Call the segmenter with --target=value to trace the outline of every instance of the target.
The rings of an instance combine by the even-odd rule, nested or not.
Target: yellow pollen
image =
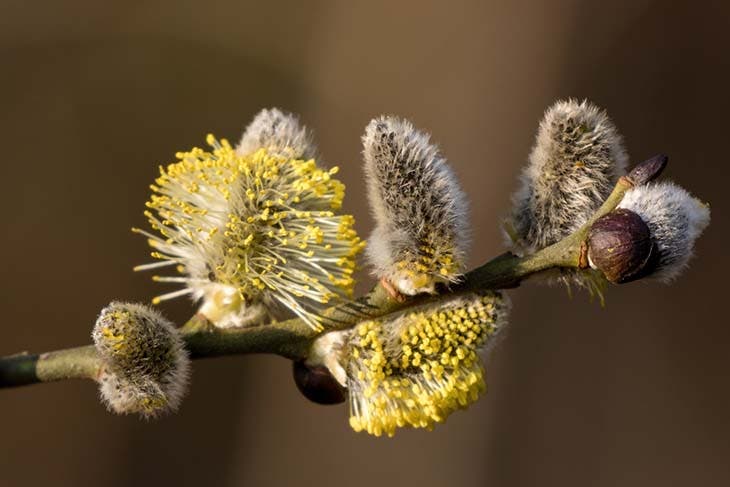
[[[485,390],[484,373],[477,351],[497,329],[499,308],[493,305],[501,299],[499,295],[488,293],[483,295],[472,295],[469,301],[457,301],[443,308],[405,313],[390,321],[367,321],[358,325],[350,339],[348,373],[350,377],[350,423],[353,429],[376,435],[385,434],[392,436],[398,427],[431,428],[437,423],[442,422],[453,412],[467,407]]]
[[[206,286],[212,283],[233,287],[241,297],[241,303],[261,301],[266,293],[274,300],[294,310],[316,329],[322,304],[336,298],[343,298],[352,294],[355,282],[351,277],[357,255],[365,246],[354,230],[354,218],[350,215],[338,215],[333,212],[340,208],[344,197],[345,186],[334,177],[338,168],[327,170],[318,167],[314,160],[297,160],[271,154],[264,149],[245,156],[237,154],[228,141],[208,135],[206,139],[211,151],[198,148],[176,154],[177,162],[160,167],[160,175],[150,187],[152,191],[145,213],[153,229],[164,237],[149,239],[153,258],[173,262],[189,292],[199,292],[207,299]],[[184,294],[170,293],[157,298],[153,302]],[[139,268],[161,267],[163,263],[146,265]]]

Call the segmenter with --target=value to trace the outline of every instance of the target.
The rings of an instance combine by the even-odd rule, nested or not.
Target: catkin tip
[[[301,124],[296,116],[276,108],[261,110],[246,128],[235,151],[241,155],[249,155],[260,149],[266,149],[269,153],[289,158],[304,159],[316,158],[317,151],[311,133]]]

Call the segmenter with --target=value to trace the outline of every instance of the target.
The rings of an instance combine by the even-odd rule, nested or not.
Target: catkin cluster
[[[593,224],[582,245],[588,264],[559,270],[558,279],[566,283],[575,282],[601,294],[608,282],[621,283],[649,276],[667,280],[675,277],[688,263],[695,241],[709,222],[709,208],[672,183],[651,183],[667,162],[665,156],[657,156],[626,174],[627,156],[617,129],[605,112],[588,101],[560,101],[548,109],[539,127],[536,142],[522,175],[506,227],[512,251],[523,256],[538,252],[585,228],[622,178],[634,188],[627,191],[618,208]],[[483,373],[476,351],[495,342],[495,334],[505,326],[506,307],[500,295],[487,294],[458,298],[435,307],[360,323],[353,331],[328,334],[314,344],[309,363],[326,367],[334,379],[348,390],[352,428],[375,434],[393,435],[398,427],[432,427],[452,412],[473,402],[484,388]],[[468,224],[465,199],[451,170],[427,135],[415,129],[409,122],[392,117],[381,117],[370,122],[363,137],[365,168],[369,199],[376,225],[370,237],[367,255],[374,273],[396,294],[437,293],[436,283],[458,282],[465,255],[463,240]]]
[[[627,156],[618,130],[605,112],[588,101],[567,100],[558,102],[547,110],[539,126],[535,144],[521,178],[521,186],[513,197],[513,209],[505,227],[511,249],[520,255],[531,254],[556,243],[585,226],[609,195],[620,177],[631,178],[626,173]],[[709,208],[680,187],[670,183],[650,183],[639,178],[625,195],[618,207],[638,215],[615,212],[596,223],[592,229],[588,256],[590,267],[582,269],[561,269],[558,279],[567,284],[576,283],[600,294],[607,281],[621,283],[652,275],[664,281],[674,278],[685,268],[693,252],[694,242],[709,223]],[[666,157],[656,156],[648,166],[666,165]]]
[[[209,135],[207,149],[196,148],[176,154],[176,161],[161,168],[145,211],[152,230],[134,229],[147,237],[155,261],[136,269],[172,269],[173,275],[155,275],[154,280],[181,286],[154,299],[154,303],[185,294],[200,302],[199,313],[218,328],[264,326],[276,319],[294,316],[321,332],[324,307],[340,303],[362,320],[352,328],[320,335],[312,342],[308,356],[294,363],[294,380],[305,396],[324,405],[347,401],[353,430],[392,436],[399,427],[430,428],[474,402],[486,388],[482,357],[506,330],[510,303],[504,294],[463,281],[470,224],[466,198],[451,167],[429,136],[405,119],[384,115],[369,122],[362,137],[365,181],[375,225],[365,253],[371,270],[392,298],[404,302],[409,296],[447,294],[440,297],[421,296],[415,307],[368,320],[350,300],[355,282],[356,258],[366,245],[355,232],[353,216],[341,212],[346,187],[336,178],[337,168],[322,168],[311,133],[293,116],[275,108],[261,111],[246,128],[237,146]],[[549,107],[542,120],[505,227],[511,251],[524,257],[578,236],[576,264],[560,270],[560,279],[600,290],[609,282],[622,283],[650,276],[666,281],[675,278],[688,265],[696,240],[709,223],[709,208],[674,183],[652,183],[667,161],[660,155],[626,173],[627,156],[617,129],[605,112],[587,101],[566,100]],[[187,382],[189,365],[181,334],[160,314],[142,305],[114,303],[102,311],[92,334],[103,365],[99,379],[102,398],[112,411],[153,417],[178,407]],[[615,210],[596,212],[617,187],[623,197]]]

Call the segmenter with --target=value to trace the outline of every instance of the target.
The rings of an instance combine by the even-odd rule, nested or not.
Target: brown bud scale
[[[632,169],[627,176],[635,186],[643,185],[657,178],[664,170],[668,162],[668,156],[663,154],[659,154],[639,164]]]
[[[588,238],[588,256],[591,266],[601,271],[609,281],[617,284],[629,282],[640,278],[644,269],[651,257],[653,246],[649,228],[639,215],[626,209],[617,209],[596,221],[591,228]]]
[[[333,376],[325,366],[312,366],[307,364],[303,361],[295,361],[293,364],[293,377],[298,389],[306,398],[315,403],[325,405],[339,404],[346,400],[346,391]]]

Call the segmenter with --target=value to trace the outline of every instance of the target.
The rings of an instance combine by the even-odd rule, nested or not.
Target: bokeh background
[[[364,197],[359,138],[367,120],[382,113],[400,114],[433,133],[470,196],[474,229],[473,266],[503,251],[498,229],[544,108],[560,97],[586,97],[606,108],[624,135],[634,162],[663,151],[672,157],[666,174],[711,204],[714,222],[699,242],[693,267],[673,286],[640,282],[610,289],[605,310],[582,293],[569,298],[563,290],[530,284],[511,292],[514,305],[512,332],[488,363],[489,394],[467,411],[458,413],[433,432],[403,431],[391,440],[350,432],[344,407],[320,407],[306,402],[292,386],[289,363],[275,356],[242,356],[196,362],[191,391],[178,414],[153,422],[111,415],[100,405],[91,382],[67,382],[0,391],[0,483],[4,486],[254,485],[259,486],[412,485],[579,486],[728,485],[730,448],[727,286],[728,142],[730,11],[719,2],[629,0],[606,2],[573,0],[437,2],[236,1],[44,1],[0,0],[0,143],[2,147],[2,209],[0,354],[43,351],[86,343],[97,312],[112,299],[147,300],[161,290],[144,274],[131,273],[132,265],[148,261],[144,239],[130,234],[129,227],[144,225],[143,206],[159,164],[171,162],[176,151],[203,144],[206,132],[235,139],[258,109],[274,105],[296,112],[314,130],[326,162],[339,165],[348,190],[345,208],[356,216],[358,230],[365,236],[372,225]],[[194,308],[182,299],[162,307],[168,316],[182,322]]]

